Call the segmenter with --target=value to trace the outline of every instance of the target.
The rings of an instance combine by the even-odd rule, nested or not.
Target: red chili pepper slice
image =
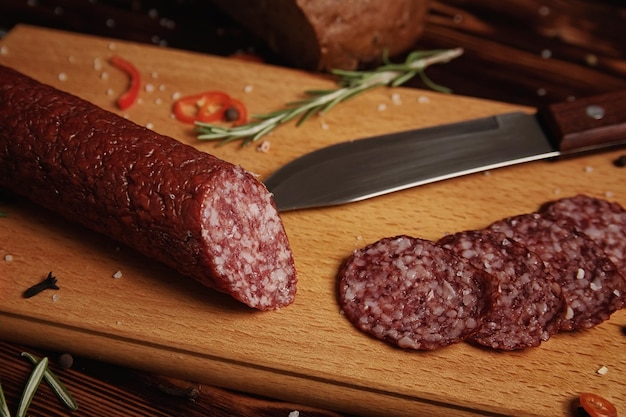
[[[199,107],[198,103],[201,98],[202,94],[196,94],[198,95],[189,96],[181,98],[175,101],[173,107],[173,112],[176,118],[180,121],[187,123],[194,123]]]
[[[232,99],[227,94],[217,91],[209,91],[184,97],[179,99],[174,103],[173,110],[175,117],[179,120],[186,123],[193,123],[198,120],[207,122],[219,120],[223,117],[223,112],[229,105]]]
[[[210,122],[223,120],[225,111],[232,104],[232,99],[227,94],[213,91],[205,93],[202,98],[203,102],[195,120],[203,122]]]
[[[579,397],[580,404],[585,411],[592,417],[617,417],[617,411],[614,405],[607,400],[600,396],[596,394],[590,393],[582,393]]]
[[[112,65],[128,74],[130,78],[130,82],[129,87],[126,92],[119,97],[117,101],[117,105],[121,110],[125,110],[131,107],[136,101],[138,97],[141,81],[141,77],[137,68],[130,62],[119,56],[115,55],[108,60]]]
[[[185,97],[176,100],[173,106],[173,113],[178,120],[187,123],[192,123],[199,121],[208,123],[219,121],[227,121],[226,112],[233,107],[237,113],[237,117],[234,122],[237,124],[247,121],[247,111],[245,106],[241,101],[231,98],[228,94],[218,91],[209,91]]]

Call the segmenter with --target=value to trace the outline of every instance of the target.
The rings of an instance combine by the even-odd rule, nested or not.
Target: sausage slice
[[[484,270],[496,279],[497,291],[493,291],[494,307],[487,316],[485,324],[471,339],[479,344],[501,350],[514,350],[537,346],[559,330],[561,319],[564,314],[565,303],[560,286],[547,271],[541,259],[522,245],[510,239],[504,234],[486,230],[474,230],[461,232],[443,237],[438,243],[465,258],[474,266]]]
[[[626,210],[617,203],[580,194],[576,196],[564,198],[546,204],[541,208],[541,212],[556,219],[567,219],[579,230],[586,234],[599,245],[618,268],[622,275],[626,276]]]
[[[573,330],[590,328],[608,319],[612,313],[623,307],[626,282],[613,263],[598,245],[583,233],[578,231],[567,221],[554,221],[548,217],[537,213],[531,213],[510,217],[493,223],[488,229],[504,233],[510,238],[517,241],[535,253],[544,261],[549,271],[560,284],[566,300],[566,314],[561,324],[561,330]]]
[[[347,259],[339,275],[339,301],[344,315],[359,329],[375,337],[400,347],[421,350],[437,349],[463,340],[481,327],[486,313],[491,307],[489,292],[491,288],[488,274],[474,267],[452,252],[426,240],[404,236],[383,239],[356,251]]]

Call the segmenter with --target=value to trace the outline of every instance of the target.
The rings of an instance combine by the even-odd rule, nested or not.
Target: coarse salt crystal
[[[147,123],[146,126],[146,128],[151,129],[155,128],[154,127],[153,123]]]
[[[392,102],[396,105],[398,105],[402,104],[401,98],[399,94],[397,93],[393,93],[391,96],[391,98]]]
[[[100,76],[101,79],[104,80],[108,80],[109,76],[110,75],[106,72],[102,72]]]
[[[115,279],[123,278],[121,277],[123,276],[121,271],[119,270],[117,271],[111,276]]]
[[[425,96],[419,96],[417,100],[419,102],[417,103],[425,104],[430,102],[430,101],[429,97]]]
[[[145,85],[145,91],[148,92],[153,92],[155,89],[154,85],[149,83]]]
[[[299,411],[295,410],[289,413],[288,417],[299,417]]]
[[[251,85],[246,85],[244,88],[244,92],[247,93],[251,93],[253,90],[253,86]]]
[[[608,198],[612,198],[614,197],[614,193],[610,191],[606,191],[608,192],[605,192],[605,197]]]
[[[114,90],[110,88],[108,90],[107,88],[106,95],[109,96],[113,96],[114,94]]]
[[[116,44],[111,42],[111,43],[108,44],[108,49],[111,50],[115,50],[116,48]]]
[[[387,108],[386,104],[382,103],[378,105],[377,109],[381,112],[386,110]]]
[[[154,101],[154,103],[158,105],[162,103],[162,99],[160,98],[156,98]]]
[[[53,302],[57,302],[60,298],[60,295],[58,293],[54,293],[56,294],[53,294],[51,298]]]
[[[324,130],[328,130],[330,126],[324,121],[322,121],[324,120],[320,121],[320,127]]]
[[[579,268],[577,272],[576,278],[579,279],[579,280],[584,278],[585,276],[585,270],[581,268]]]
[[[11,262],[13,260],[13,256],[9,254],[8,254],[4,256],[4,260],[8,262]]]
[[[62,72],[58,74],[58,79],[61,81],[66,81],[68,78],[67,74],[63,72]]]
[[[603,366],[600,367],[596,372],[597,375],[606,375],[608,372],[608,367],[607,367],[603,365]]]
[[[102,67],[102,63],[100,59],[101,58],[95,58],[93,64],[93,66],[94,70],[99,71]]]
[[[174,92],[171,97],[172,97],[173,100],[177,100],[181,97],[181,93],[179,92]]]
[[[584,169],[584,170],[586,173],[590,173],[593,172],[594,168],[593,170],[593,167],[589,166],[586,166]]]
[[[159,87],[159,91],[164,91],[166,90],[166,86],[164,84],[160,84]]]
[[[8,54],[9,50],[7,46],[6,45],[2,45],[0,48],[0,55],[2,55],[4,56]]]
[[[257,147],[257,151],[260,152],[267,153],[270,149],[270,142],[268,141],[264,141]]]
[[[154,79],[158,78],[158,73],[155,71],[154,70],[151,74],[151,77]]]

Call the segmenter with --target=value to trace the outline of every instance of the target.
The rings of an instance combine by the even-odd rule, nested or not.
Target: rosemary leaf
[[[10,414],[2,388],[1,383],[0,385],[0,417],[11,417]]]
[[[23,392],[18,406],[17,417],[25,417],[28,409],[34,397],[46,370],[48,363],[48,358],[44,358],[40,361],[39,361],[31,373]]]
[[[48,384],[58,397],[68,409],[74,411],[78,409],[78,405],[76,401],[70,393],[56,375],[47,367],[46,368],[44,374],[44,378]],[[42,360],[36,356],[26,352],[22,352],[21,355],[26,358],[32,363],[36,365]]]
[[[302,115],[302,117],[297,121],[296,126],[299,126],[307,120],[314,114],[319,112],[320,110],[317,108],[312,108],[310,109]]]
[[[251,138],[252,143],[253,142],[256,141],[268,133],[273,129],[273,126],[272,125],[268,125],[266,128],[260,131]]]
[[[400,86],[418,74],[424,84],[435,91],[444,92],[449,92],[449,90],[432,82],[425,74],[425,69],[433,64],[445,63],[459,56],[463,53],[461,48],[446,50],[416,51],[409,54],[403,63],[390,63],[387,51],[383,52],[383,65],[373,70],[367,71],[334,69],[330,72],[336,76],[339,88],[327,90],[325,89],[305,91],[305,97],[301,99],[286,104],[284,108],[264,114],[253,115],[251,121],[245,124],[228,128],[200,122],[196,122],[197,139],[202,140],[208,140],[219,141],[223,144],[241,139],[245,145],[258,140],[279,126],[297,118],[296,126],[300,125],[317,113],[321,115],[327,112],[338,104],[370,89],[383,86],[394,87]]]
[[[417,71],[410,71],[397,78],[392,82],[391,87],[397,87],[403,84],[408,81],[412,78],[417,74]]]
[[[441,92],[444,93],[448,93],[451,91],[448,88],[434,83],[424,72],[420,72],[419,75],[422,81],[430,88],[435,91]]]

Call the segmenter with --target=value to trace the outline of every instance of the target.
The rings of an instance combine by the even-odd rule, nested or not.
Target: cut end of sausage
[[[219,188],[208,190],[204,201],[202,225],[202,236],[211,260],[218,285],[217,289],[225,292],[251,307],[261,310],[277,309],[293,303],[295,296],[297,279],[292,255],[283,225],[269,193],[263,185],[240,167],[234,167],[232,172],[222,171],[214,184],[220,184]]]

